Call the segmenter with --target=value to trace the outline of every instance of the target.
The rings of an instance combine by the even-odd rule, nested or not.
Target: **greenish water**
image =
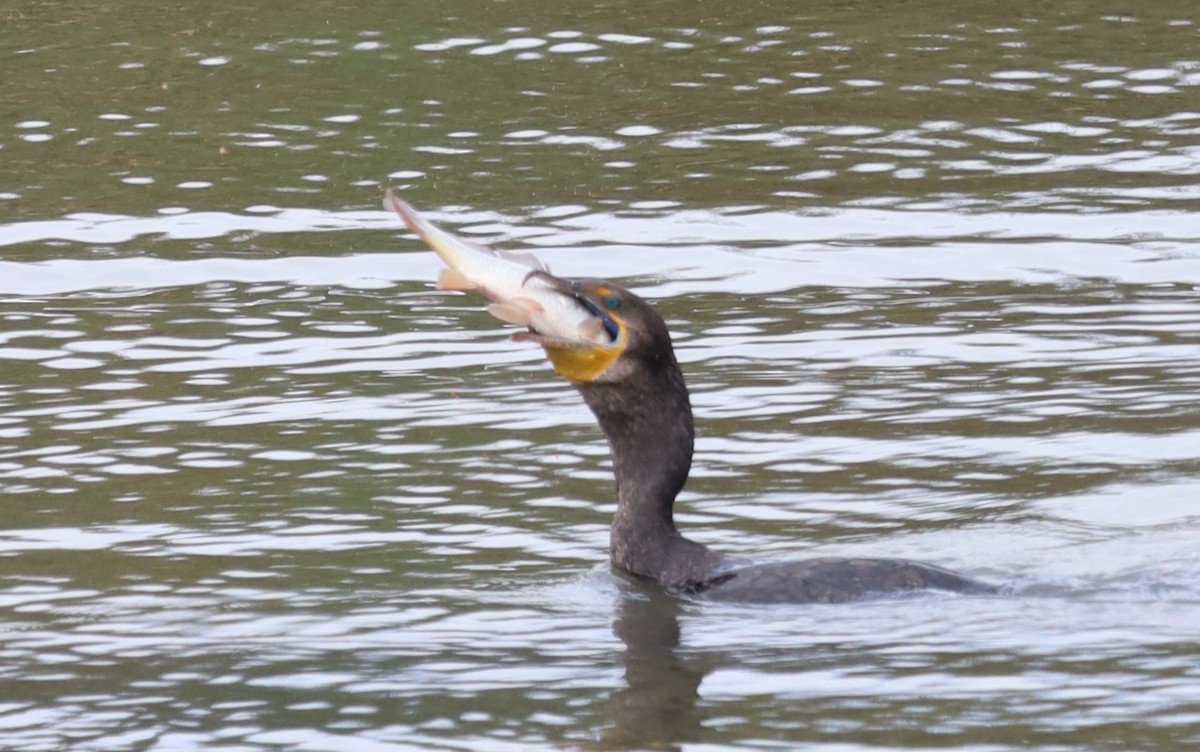
[[[1190,2],[1033,4],[560,3],[259,3],[251,8],[9,2],[0,14],[0,749],[22,750],[375,750],[746,749],[1193,750],[1200,739],[1200,333],[1200,20]],[[917,557],[1013,586],[1005,598],[928,597],[827,607],[734,608],[674,601],[615,576],[605,563],[612,494],[604,443],[578,396],[469,297],[432,290],[439,263],[378,206],[390,185],[451,229],[506,248],[531,247],[560,274],[610,277],[650,298],[671,324],[700,423],[694,474],[677,512],[688,533],[713,546],[771,559],[825,554]]]

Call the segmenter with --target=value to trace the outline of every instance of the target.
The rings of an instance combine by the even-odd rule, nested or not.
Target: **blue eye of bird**
[[[606,308],[610,310],[616,310],[620,305],[620,300],[615,296],[610,296],[605,299],[604,303]]]

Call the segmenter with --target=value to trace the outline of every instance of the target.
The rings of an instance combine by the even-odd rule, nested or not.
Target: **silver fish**
[[[477,290],[492,301],[487,310],[495,317],[508,323],[526,327],[543,336],[570,342],[607,344],[610,337],[594,314],[569,295],[564,294],[562,282],[551,276],[540,261],[529,253],[511,253],[489,249],[470,243],[436,227],[389,189],[384,198],[384,208],[394,210],[409,229],[435,251],[448,267],[439,274],[438,288],[449,290]]]

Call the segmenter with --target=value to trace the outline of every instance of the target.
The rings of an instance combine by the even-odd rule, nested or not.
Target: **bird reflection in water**
[[[683,602],[659,589],[638,584],[626,590],[618,603],[613,625],[614,633],[625,646],[618,659],[624,668],[625,685],[614,692],[612,702],[614,724],[603,738],[602,749],[678,749],[679,744],[701,738],[701,713],[697,706],[699,685],[706,671],[701,659],[684,657],[679,652],[680,635],[679,616]]]

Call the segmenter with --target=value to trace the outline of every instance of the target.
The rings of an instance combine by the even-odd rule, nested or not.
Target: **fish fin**
[[[591,342],[595,342],[604,331],[603,321],[598,318],[591,318],[577,325],[577,334],[582,341]]]
[[[548,267],[539,259],[530,252],[514,251],[492,250],[491,252],[501,258],[528,266],[532,269],[547,272],[549,271]]]
[[[504,302],[517,306],[534,315],[544,313],[545,310],[541,303],[533,299],[521,297],[514,297]]]
[[[534,270],[548,272],[549,268],[535,256],[526,252],[508,252],[487,247],[464,239],[437,227],[427,220],[410,205],[398,197],[390,188],[385,191],[383,203],[384,208],[395,212],[402,220],[408,229],[450,263],[457,246],[461,246],[480,253],[497,257],[527,266]],[[473,289],[456,287],[448,289]]]
[[[521,326],[526,326],[530,323],[531,314],[527,309],[509,302],[503,303],[494,303],[488,306],[487,310],[490,314],[504,322]]]
[[[444,290],[465,291],[469,291],[477,289],[478,285],[472,282],[459,272],[452,269],[444,269],[439,272],[437,284],[437,289]]]
[[[383,204],[384,210],[389,209],[395,212],[402,220],[409,230],[423,239],[426,233],[422,226],[420,217],[412,207],[400,198],[389,188],[385,193]]]
[[[440,253],[439,247],[451,246],[455,244],[466,246],[473,250],[490,255],[497,255],[494,250],[464,239],[437,227],[418,212],[409,204],[397,196],[391,189],[387,189],[383,202],[384,208],[393,211],[402,219],[408,230]]]

